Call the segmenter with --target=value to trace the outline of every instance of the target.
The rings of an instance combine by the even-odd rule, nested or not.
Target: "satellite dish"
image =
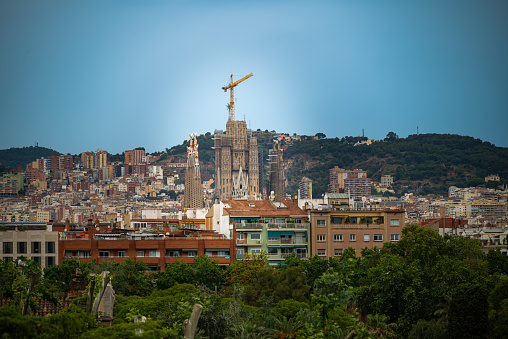
[[[100,231],[100,227],[98,225],[96,228],[96,231]]]

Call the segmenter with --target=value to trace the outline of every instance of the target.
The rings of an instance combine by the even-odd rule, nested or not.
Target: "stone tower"
[[[269,152],[269,188],[267,193],[271,195],[273,191],[275,201],[276,200],[286,200],[285,183],[283,169],[283,161],[282,150],[280,147],[280,142],[277,140],[273,140],[273,148]]]
[[[226,132],[216,131],[214,136],[215,162],[215,190],[216,198],[223,200],[236,199],[257,199],[261,198],[259,190],[259,176],[258,157],[257,138],[253,137],[251,131],[247,130],[246,121],[235,121],[229,120],[226,126]]]
[[[183,208],[192,209],[203,208],[203,196],[201,184],[201,180],[199,160],[198,153],[198,146],[196,138],[196,133],[190,135],[190,145],[187,149],[187,166],[185,180],[185,186]]]

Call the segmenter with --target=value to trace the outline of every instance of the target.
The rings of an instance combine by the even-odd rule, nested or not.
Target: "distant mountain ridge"
[[[16,169],[18,165],[21,165],[24,170],[26,165],[34,161],[43,157],[46,158],[50,156],[57,155],[61,155],[61,153],[51,149],[43,147],[35,146],[28,146],[30,147],[17,148],[13,148],[0,150],[0,162],[3,166],[13,168],[11,169]]]

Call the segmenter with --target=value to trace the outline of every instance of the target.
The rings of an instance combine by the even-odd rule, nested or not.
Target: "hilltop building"
[[[196,135],[195,133],[190,135],[190,145],[187,149],[187,167],[185,181],[185,186],[183,208],[192,209],[203,208],[203,194],[201,186],[201,178],[197,142]]]
[[[233,121],[229,120],[226,125],[226,133],[216,130],[214,136],[215,162],[215,190],[216,198],[223,200],[226,199],[255,199],[260,198],[257,138],[252,136],[252,132],[247,130],[246,121]]]

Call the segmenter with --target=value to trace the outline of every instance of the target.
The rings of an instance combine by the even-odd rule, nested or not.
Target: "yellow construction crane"
[[[229,109],[229,120],[231,121],[235,121],[234,99],[234,87],[236,86],[240,83],[253,76],[253,73],[251,73],[237,81],[233,81],[233,74],[231,74],[231,80],[230,84],[222,88],[226,93],[229,88],[230,92],[230,102],[228,107]]]

